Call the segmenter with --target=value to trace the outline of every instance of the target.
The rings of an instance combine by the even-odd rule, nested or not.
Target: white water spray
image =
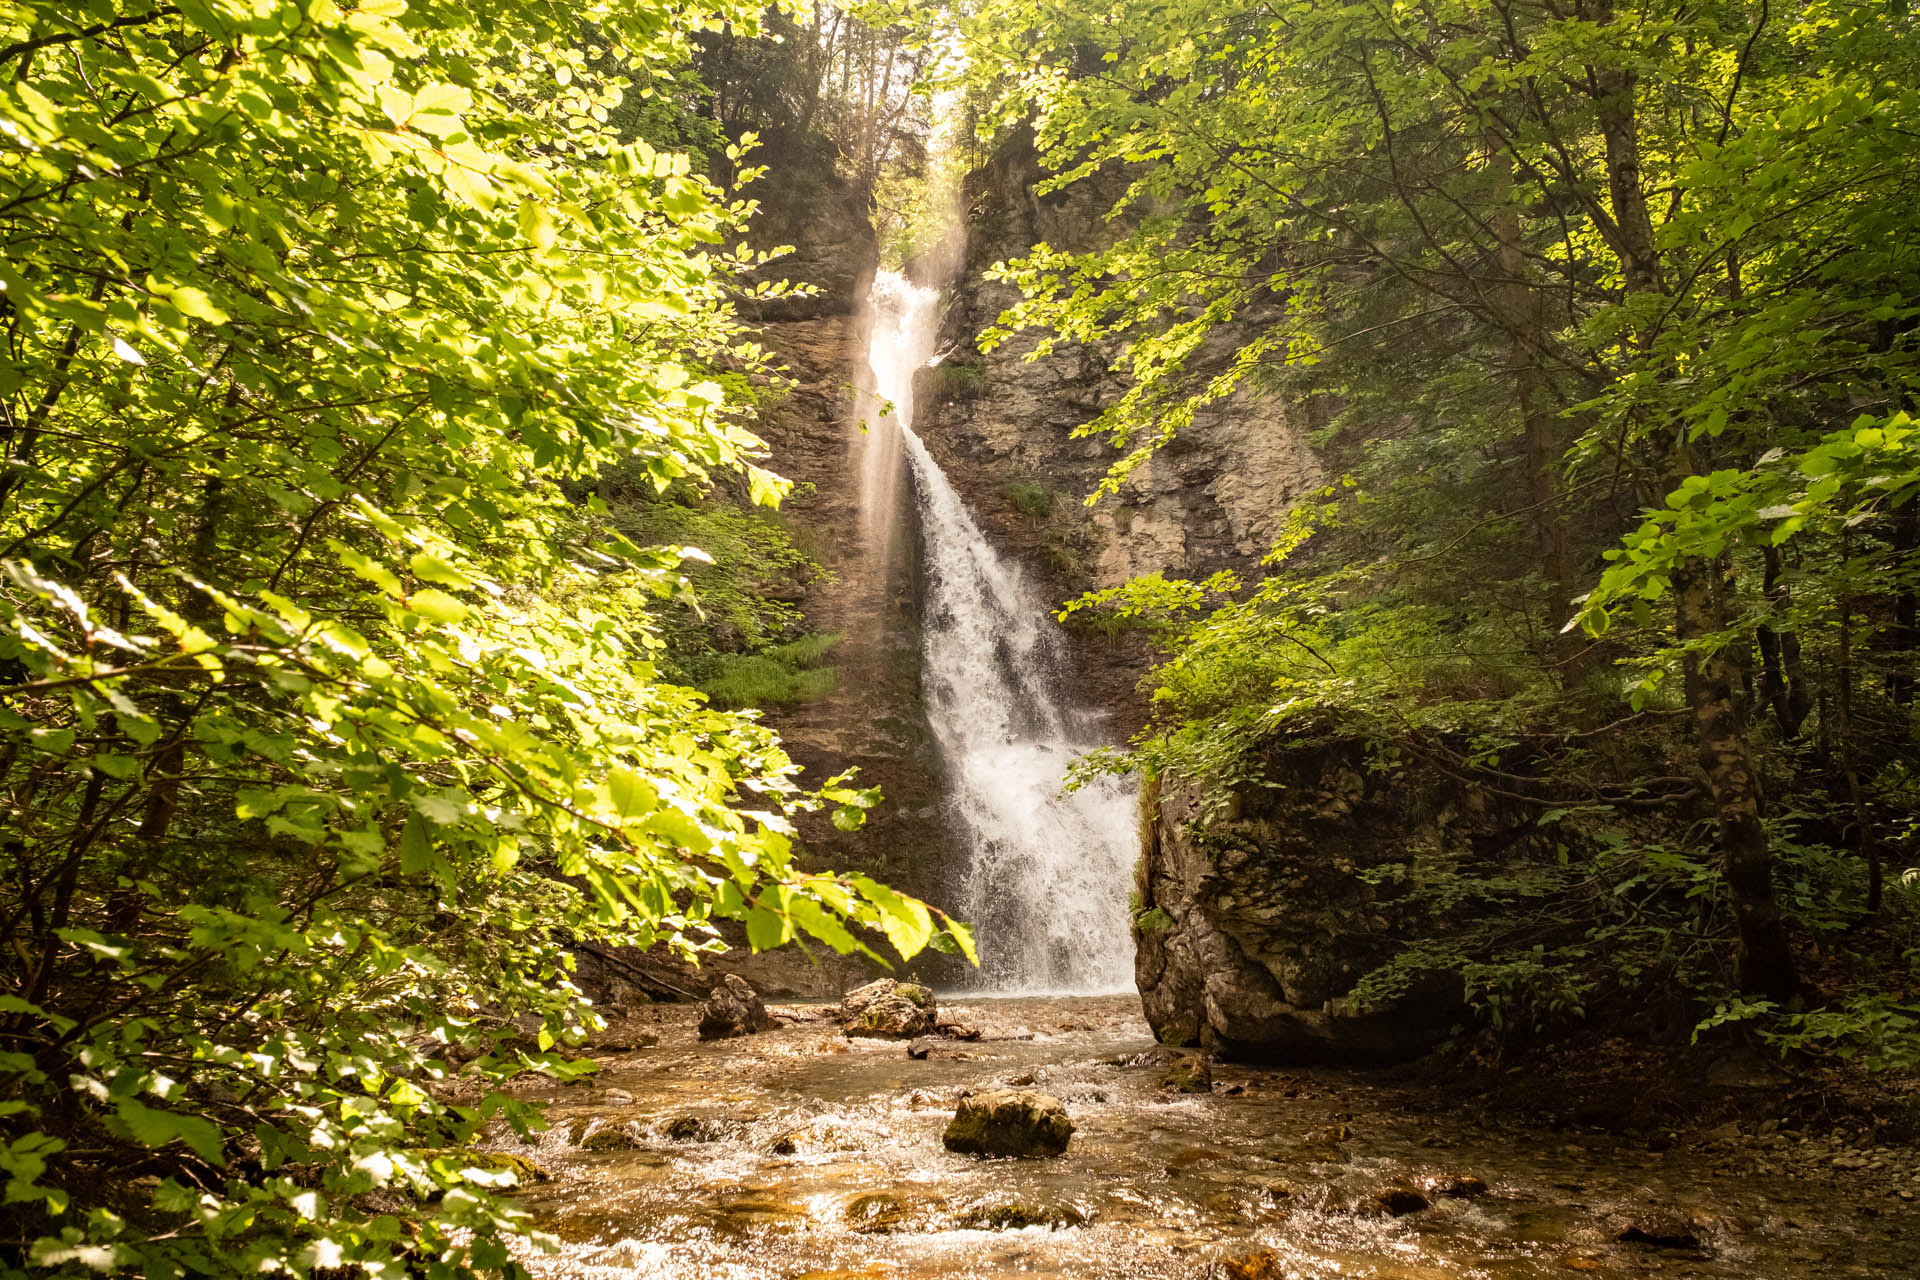
[[[896,273],[882,272],[873,287],[870,357],[877,397],[893,406],[891,414],[869,414],[863,471],[873,484],[904,448],[920,516],[924,580],[924,680],[926,709],[945,768],[948,816],[958,824],[965,857],[960,886],[962,914],[979,928],[983,986],[998,992],[1111,992],[1132,987],[1132,949],[1126,906],[1136,839],[1133,791],[1122,779],[1101,779],[1062,795],[1063,776],[1073,757],[1097,744],[1060,690],[1063,641],[1040,596],[1023,582],[1018,567],[989,545],[953,487],[913,430],[913,377],[932,357],[938,318],[938,290],[915,286]]]

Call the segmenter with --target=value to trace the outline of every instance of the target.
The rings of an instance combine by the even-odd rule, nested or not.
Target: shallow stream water
[[[692,1008],[661,1008],[654,1016],[658,1045],[609,1057],[592,1083],[550,1089],[552,1127],[530,1155],[552,1176],[522,1196],[544,1227],[565,1242],[559,1256],[531,1260],[540,1276],[710,1280],[811,1277],[1371,1277],[1380,1280],[1652,1275],[1777,1280],[1920,1275],[1920,1212],[1875,1186],[1734,1173],[1724,1161],[1683,1145],[1659,1153],[1604,1133],[1520,1134],[1485,1125],[1468,1109],[1423,1106],[1419,1089],[1351,1073],[1216,1067],[1211,1094],[1170,1091],[1133,997],[969,999],[942,1015],[980,1028],[979,1042],[942,1041],[932,1059],[912,1060],[899,1042],[845,1039],[820,1007],[784,1007],[785,1025],[751,1039],[698,1043]],[[940,1138],[960,1091],[1027,1081],[1065,1101],[1078,1129],[1065,1156],[1048,1160],[987,1160],[945,1152]],[[1431,1207],[1395,1217],[1377,1201],[1381,1193],[1473,1176],[1490,1189],[1468,1199],[1431,1194]],[[1697,1238],[1679,1248],[1619,1239],[1635,1225]]]

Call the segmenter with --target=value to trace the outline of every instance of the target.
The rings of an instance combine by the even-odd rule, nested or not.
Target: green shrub
[[[755,653],[717,655],[704,661],[695,674],[695,683],[715,705],[729,709],[790,705],[818,699],[832,692],[838,682],[836,669],[816,665],[841,638],[834,634],[817,634]]]
[[[1058,494],[1052,489],[1042,484],[1026,482],[1011,482],[1002,486],[1001,492],[1022,515],[1037,520],[1048,518],[1054,511]]]
[[[946,360],[932,367],[928,374],[934,398],[940,400],[957,400],[974,398],[980,394],[985,380],[985,364],[979,361]]]

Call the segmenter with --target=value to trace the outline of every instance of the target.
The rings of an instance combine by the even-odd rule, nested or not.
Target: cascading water
[[[979,929],[983,986],[994,991],[1102,992],[1131,988],[1132,969],[1126,898],[1137,841],[1132,790],[1122,779],[1102,778],[1064,795],[1060,787],[1073,757],[1097,744],[1060,688],[1062,640],[1041,597],[1023,582],[1018,567],[988,544],[960,497],[913,430],[913,376],[931,361],[937,326],[938,290],[915,286],[897,273],[882,272],[873,287],[869,359],[877,396],[892,412],[868,414],[862,478],[879,485],[904,450],[920,517],[923,554],[924,680],[926,709],[945,769],[948,813],[959,826],[965,853],[959,908]]]

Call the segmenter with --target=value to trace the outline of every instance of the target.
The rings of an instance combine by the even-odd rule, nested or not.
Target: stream
[[[843,1037],[824,1006],[781,1006],[776,1030],[743,1040],[697,1042],[692,1007],[662,1006],[643,1024],[659,1043],[606,1057],[593,1082],[544,1088],[553,1123],[533,1149],[507,1142],[551,1175],[521,1196],[542,1227],[563,1241],[559,1255],[528,1260],[541,1277],[715,1280],[815,1277],[1372,1277],[1381,1280],[1653,1275],[1774,1280],[1915,1275],[1920,1210],[1886,1192],[1887,1178],[1743,1170],[1709,1145],[1678,1143],[1665,1151],[1607,1132],[1516,1133],[1462,1109],[1435,1109],[1420,1087],[1349,1072],[1216,1067],[1211,1093],[1184,1095],[1169,1089],[1133,997],[962,998],[942,1016],[975,1025],[980,1041],[941,1041],[927,1060],[910,1060],[902,1043]],[[982,1159],[945,1152],[940,1137],[960,1091],[1026,1080],[1065,1102],[1078,1129],[1065,1156],[1048,1160]],[[1394,1216],[1381,1194],[1424,1188],[1428,1207]]]

